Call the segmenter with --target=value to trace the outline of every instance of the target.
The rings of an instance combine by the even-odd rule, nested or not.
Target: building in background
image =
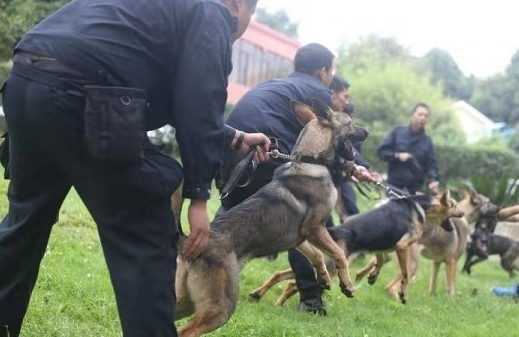
[[[490,119],[471,105],[464,101],[460,100],[453,104],[452,108],[459,119],[461,127],[463,128],[468,143],[472,143],[484,138],[492,136],[495,123]]]
[[[234,104],[246,93],[248,89],[260,83],[272,78],[277,78],[286,76],[292,72],[293,68],[293,59],[300,46],[299,41],[256,21],[252,21],[242,37],[234,43],[232,59],[233,63],[233,70],[229,78],[228,95],[228,104]]]

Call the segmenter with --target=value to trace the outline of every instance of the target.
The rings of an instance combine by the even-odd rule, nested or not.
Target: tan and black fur
[[[455,286],[457,266],[457,262],[464,252],[466,248],[469,231],[469,224],[477,219],[481,212],[491,209],[498,211],[498,207],[490,202],[488,198],[471,190],[461,189],[460,194],[461,199],[458,203],[458,209],[464,212],[464,217],[449,219],[454,230],[448,232],[434,226],[425,226],[423,235],[420,240],[414,244],[410,246],[410,263],[409,267],[410,277],[412,277],[416,274],[419,264],[420,255],[428,259],[433,261],[432,271],[430,279],[429,290],[430,293],[435,293],[437,288],[437,282],[439,269],[441,264],[445,262],[446,276],[446,291],[449,297],[455,295]],[[397,285],[400,283],[401,277],[400,273],[385,287],[389,292],[396,295]]]
[[[355,215],[350,217],[340,225],[329,229],[331,236],[344,251],[347,256],[358,251],[376,252],[377,261],[365,270],[370,273],[369,283],[374,284],[384,263],[383,253],[390,251],[396,251],[403,275],[407,275],[407,249],[410,244],[418,240],[421,236],[425,222],[441,225],[450,217],[459,217],[464,215],[456,209],[456,204],[451,201],[448,189],[442,196],[434,196],[422,195],[390,200],[386,203],[365,213]],[[290,268],[276,273],[260,287],[248,295],[251,300],[258,300],[274,285],[282,281],[296,277]],[[275,304],[282,305],[291,296],[297,292],[296,282],[291,282]],[[407,280],[403,279],[400,295],[402,303],[407,303]],[[333,271],[333,260],[328,269]]]
[[[186,261],[180,256],[178,260],[176,280],[177,308],[175,320],[192,315],[192,319],[178,330],[181,337],[199,336],[216,329],[226,323],[236,309],[239,292],[239,271],[248,260],[269,255],[298,246],[316,267],[325,287],[330,287],[331,281],[326,269],[321,251],[333,258],[338,269],[342,293],[351,298],[355,294],[349,275],[347,261],[343,251],[332,239],[324,225],[335,204],[336,191],[329,172],[324,163],[332,162],[338,154],[351,161],[353,157],[350,139],[365,140],[368,131],[353,124],[347,114],[334,112],[321,101],[314,99],[312,109],[301,103],[292,102],[293,111],[304,126],[292,152],[296,159],[283,165],[276,170],[272,181],[243,202],[217,217],[212,223],[208,246],[199,257],[192,261]],[[180,246],[185,238],[181,238]]]

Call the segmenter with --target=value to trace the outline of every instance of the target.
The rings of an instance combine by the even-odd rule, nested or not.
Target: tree
[[[438,84],[432,84],[429,78],[430,69],[421,69],[417,66],[419,62],[394,40],[371,36],[347,48],[343,46],[339,54],[339,73],[343,74],[351,84],[351,95],[356,107],[355,118],[362,125],[367,127],[371,134],[386,134],[394,125],[408,124],[412,107],[417,103],[423,101],[431,107],[431,117],[428,127],[428,132],[433,139],[440,141],[449,141],[459,143],[465,143],[465,138],[458,121],[453,115],[451,109],[452,101],[444,96],[442,87]]]
[[[435,48],[426,53],[425,59],[428,63],[431,70],[431,80],[433,84],[443,84],[443,90],[445,95],[454,98],[469,101],[473,91],[473,78],[465,77],[460,69],[454,60],[448,52]]]
[[[264,24],[286,35],[296,39],[298,38],[298,32],[299,22],[292,22],[289,17],[285,10],[280,9],[274,13],[272,13],[263,8],[256,8],[255,19],[259,22]]]
[[[0,0],[0,61],[8,60],[12,55],[12,50],[17,40],[28,30],[48,15],[69,1],[70,0]]]
[[[475,89],[474,94],[471,100],[471,104],[477,108],[490,118],[497,122],[504,122],[513,126],[519,123],[519,91],[516,89],[519,88],[519,51],[518,49],[511,59],[511,62],[506,69],[505,74],[499,74],[486,79],[475,82]]]

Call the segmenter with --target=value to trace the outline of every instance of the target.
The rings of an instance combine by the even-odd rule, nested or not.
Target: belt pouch
[[[115,162],[127,162],[138,161],[143,158],[142,142],[145,134],[144,125],[144,116],[147,106],[145,91],[136,88],[93,86],[84,86],[85,96],[85,108],[84,113],[86,146],[93,158]]]

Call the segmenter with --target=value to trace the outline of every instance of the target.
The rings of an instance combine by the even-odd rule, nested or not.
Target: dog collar
[[[304,163],[315,164],[325,166],[327,166],[328,163],[324,160],[322,159],[316,158],[309,156],[296,156],[293,161],[295,162]]]
[[[415,201],[413,199],[413,203],[416,209],[420,216],[420,219],[419,219],[423,226],[424,224],[425,226],[425,212],[421,206]]]

